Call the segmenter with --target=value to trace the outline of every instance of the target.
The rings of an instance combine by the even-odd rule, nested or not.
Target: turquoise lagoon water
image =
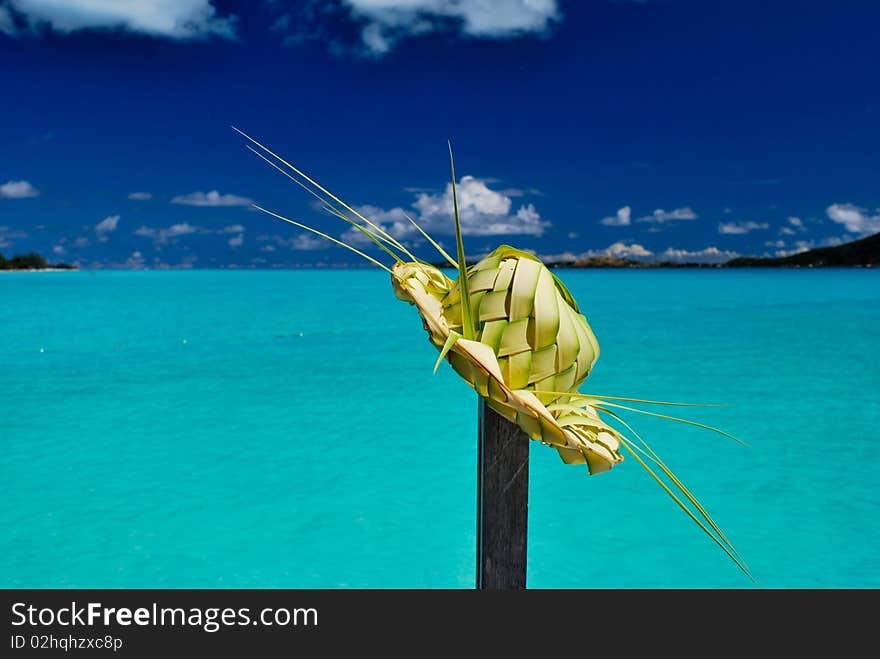
[[[0,275],[0,483],[0,586],[388,587],[472,587],[475,525],[475,395],[446,368],[431,376],[435,356],[414,310],[394,298],[381,271],[13,273]],[[880,325],[880,272],[861,270],[781,271],[562,271],[601,342],[602,355],[586,389],[608,395],[728,403],[729,407],[690,410],[691,417],[728,429],[751,443],[751,449],[701,430],[639,416],[632,419],[714,515],[751,566],[762,587],[880,586],[880,426],[878,332]],[[597,478],[562,463],[551,449],[532,443],[528,582],[532,587],[748,586],[748,582],[666,497],[632,459]]]

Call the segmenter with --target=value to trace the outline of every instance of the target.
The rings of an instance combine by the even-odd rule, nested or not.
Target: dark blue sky
[[[262,140],[392,230],[405,209],[449,245],[447,137],[455,146],[469,252],[477,253],[504,242],[546,254],[612,253],[648,259],[723,260],[733,254],[775,254],[843,241],[880,230],[880,84],[877,39],[880,10],[874,2],[715,2],[672,0],[566,2],[511,0],[341,0],[337,2],[96,1],[0,0],[0,254],[34,250],[84,266],[272,266],[351,262],[357,258],[248,208],[249,200],[341,236],[345,227],[316,211],[305,194],[245,150],[231,123]]]

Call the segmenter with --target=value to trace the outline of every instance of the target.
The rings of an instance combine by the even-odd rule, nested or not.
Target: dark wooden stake
[[[476,587],[482,590],[526,589],[529,453],[529,439],[517,425],[505,419],[492,409],[480,397],[479,402],[477,546],[477,564]]]

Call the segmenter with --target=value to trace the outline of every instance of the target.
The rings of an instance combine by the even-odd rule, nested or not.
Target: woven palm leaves
[[[442,282],[436,269],[418,264],[402,264],[393,277],[398,296],[417,305],[433,343],[443,350],[455,370],[501,415],[519,425],[531,438],[553,446],[568,464],[587,464],[591,474],[605,471],[622,459],[614,430],[602,423],[594,409],[572,404],[572,397],[590,372],[599,354],[598,342],[567,289],[535,256],[504,245],[467,270],[471,314],[476,328],[472,341],[465,340],[460,281],[425,286],[429,281]]]
[[[400,240],[263,145],[238,130],[251,143],[247,148],[320,201],[328,212],[352,226],[393,260],[392,266],[331,235],[257,206],[258,210],[320,236],[355,253],[390,274],[395,295],[417,307],[430,340],[439,350],[438,366],[445,357],[457,373],[498,413],[517,424],[530,438],[554,447],[567,464],[586,464],[591,474],[604,472],[623,459],[619,451],[623,447],[689,517],[749,576],[748,568],[707,511],[645,441],[621,416],[622,411],[638,412],[704,428],[732,437],[727,433],[696,422],[629,407],[620,402],[672,405],[683,404],[583,394],[578,391],[598,359],[599,347],[592,330],[568,290],[544,264],[532,254],[503,245],[471,267],[466,267],[453,168],[451,185],[457,254],[455,259],[413,221],[409,221],[457,272],[455,280],[416,256]],[[610,419],[627,429],[629,437],[605,420]]]

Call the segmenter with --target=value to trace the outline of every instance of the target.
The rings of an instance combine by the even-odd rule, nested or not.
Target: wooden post
[[[476,587],[481,590],[526,589],[527,518],[528,512],[529,439],[517,425],[505,419],[492,409],[480,397],[479,404],[477,545],[477,564]]]

